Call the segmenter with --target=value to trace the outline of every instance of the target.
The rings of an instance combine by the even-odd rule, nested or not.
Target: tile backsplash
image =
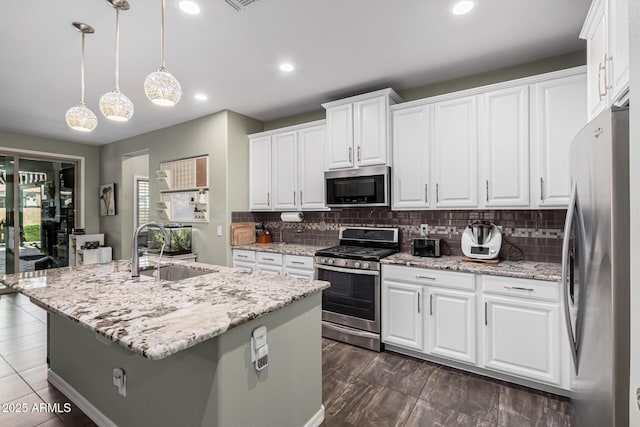
[[[388,208],[354,208],[321,212],[304,212],[304,220],[299,223],[283,223],[280,219],[280,212],[232,212],[232,222],[262,222],[272,234],[274,242],[282,241],[289,243],[329,246],[338,244],[338,231],[340,226],[399,227],[400,233],[401,251],[410,251],[411,240],[420,237],[419,225],[426,222],[429,226],[429,236],[444,240],[442,254],[462,255],[460,243],[462,233],[469,222],[484,220],[492,222],[501,228],[503,233],[503,241],[500,257],[504,259],[524,260],[542,262],[561,262],[561,253],[563,232],[566,210],[467,210],[445,211],[441,210],[409,211],[393,211]]]

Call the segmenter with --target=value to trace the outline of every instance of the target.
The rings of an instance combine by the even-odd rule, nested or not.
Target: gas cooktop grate
[[[239,11],[244,8],[257,1],[258,0],[225,0],[227,4],[228,4],[236,10]]]

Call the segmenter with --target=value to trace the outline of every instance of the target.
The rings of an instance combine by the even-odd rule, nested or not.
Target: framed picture
[[[117,214],[116,205],[116,185],[115,183],[100,185],[99,195],[100,207],[100,216],[113,216]]]

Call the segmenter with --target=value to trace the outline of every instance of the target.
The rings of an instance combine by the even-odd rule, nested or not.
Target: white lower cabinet
[[[382,341],[389,346],[411,350],[410,354],[422,354],[426,356],[437,356],[437,361],[450,360],[458,367],[480,373],[502,375],[506,378],[520,379],[524,385],[533,386],[537,383],[558,388],[569,389],[569,367],[564,324],[560,320],[561,309],[559,284],[554,282],[456,272],[392,265],[382,265],[382,294],[381,299]]]
[[[432,354],[476,365],[476,338],[475,293],[454,290],[435,288],[429,288],[428,292],[429,298],[429,310],[427,334],[428,352]]]
[[[483,331],[484,351],[484,367],[512,374],[519,377],[540,381],[560,386],[560,364],[559,337],[560,329],[558,304],[520,300],[513,298],[493,296],[484,296],[483,301],[485,308],[485,323]]]
[[[398,282],[391,280],[384,280],[382,287],[381,305],[382,309],[381,339],[384,343],[395,344],[408,348],[423,351],[423,316],[424,306],[422,298],[424,286]]]
[[[302,278],[310,280],[314,280],[314,264],[312,256],[286,255],[277,253],[238,249],[233,249],[233,267],[245,270],[249,272],[253,271],[292,277]]]

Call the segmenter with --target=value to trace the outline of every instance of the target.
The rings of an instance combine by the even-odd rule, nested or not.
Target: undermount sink
[[[190,278],[212,273],[212,271],[200,270],[194,269],[192,268],[174,265],[160,267],[159,272],[160,280],[171,281],[178,281]],[[140,275],[151,277],[154,277],[158,269],[154,268],[140,271]]]

